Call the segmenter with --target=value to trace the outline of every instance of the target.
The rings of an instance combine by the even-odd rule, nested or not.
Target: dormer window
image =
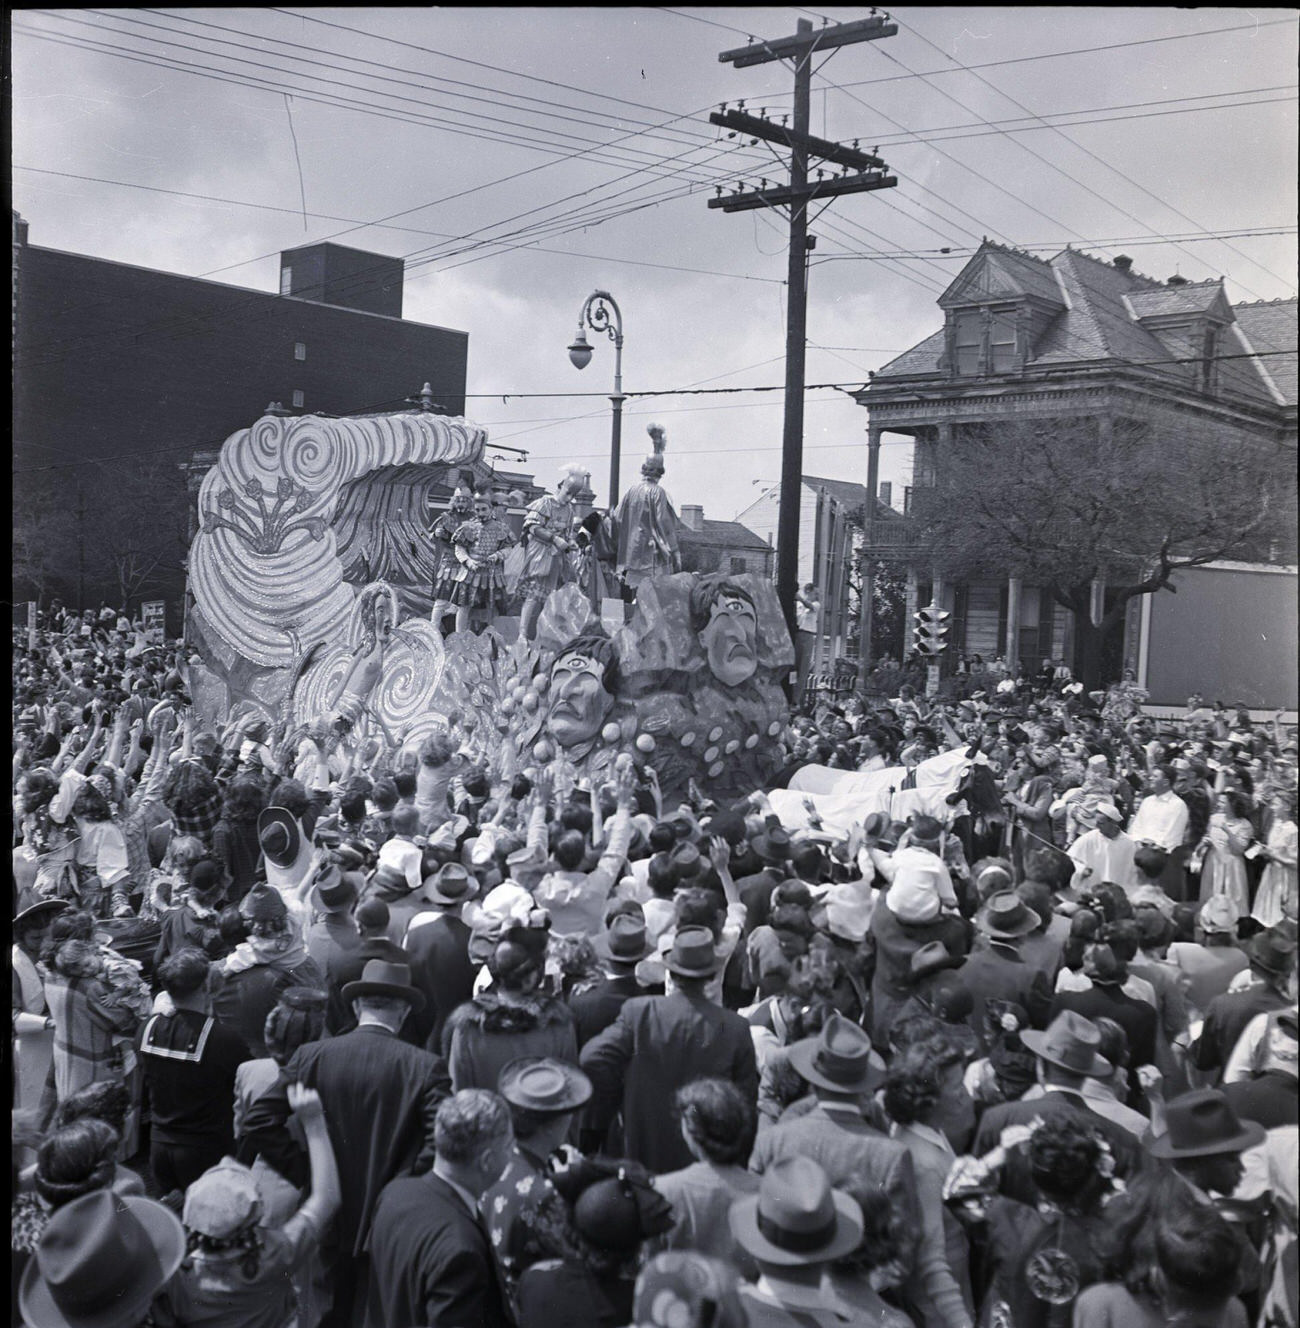
[[[961,311],[955,315],[955,331],[954,354],[957,374],[963,376],[977,376],[982,370],[983,332],[983,318],[980,310]]]
[[[994,373],[1013,373],[1021,367],[1019,347],[1019,311],[1014,307],[985,307],[956,310],[952,315],[952,363],[957,376],[978,376]]]

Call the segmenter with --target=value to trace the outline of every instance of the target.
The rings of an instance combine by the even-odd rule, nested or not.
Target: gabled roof
[[[826,492],[840,504],[849,508],[860,508],[864,505],[866,485],[852,482],[806,475],[802,477],[804,485]],[[875,519],[902,519],[900,514],[877,498]]]
[[[1158,336],[1156,326],[1181,314],[1228,324],[1217,360],[1218,393],[1261,403],[1296,405],[1296,300],[1230,305],[1220,279],[1174,287],[1068,247],[1048,260],[986,241],[938,302],[948,310],[969,300],[998,300],[1015,287],[1058,310],[1038,332],[1029,353],[1029,367],[1114,362],[1137,364],[1186,385],[1191,377],[1185,351]],[[878,388],[886,388],[890,380],[939,377],[945,346],[945,329],[940,329],[881,368],[872,378]],[[872,388],[869,384],[863,400],[869,402]]]
[[[1214,313],[1225,321],[1232,321],[1232,310],[1224,293],[1222,277],[1209,281],[1176,286],[1165,285],[1154,289],[1133,291],[1124,296],[1137,319]]]
[[[1234,305],[1237,326],[1251,352],[1258,357],[1259,366],[1289,407],[1297,406],[1298,355],[1297,350],[1298,302],[1293,298]]]
[[[985,241],[981,248],[966,265],[938,300],[940,307],[946,309],[966,304],[976,304],[1004,298],[1015,299],[1025,295],[1033,296],[1059,307],[1064,307],[1064,299],[1049,267],[1031,254]]]
[[[755,549],[770,552],[772,547],[753,531],[739,522],[703,519],[703,530],[696,530],[679,519],[678,536],[680,541],[699,546]]]

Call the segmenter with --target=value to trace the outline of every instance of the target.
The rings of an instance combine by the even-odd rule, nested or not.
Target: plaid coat
[[[118,1040],[133,1035],[138,1021],[135,1011],[120,1003],[110,986],[99,977],[73,976],[52,968],[45,974],[45,998],[55,1024],[54,1063],[57,1098],[60,1103],[82,1088],[106,1078],[123,1078],[125,1073],[124,1052]]]

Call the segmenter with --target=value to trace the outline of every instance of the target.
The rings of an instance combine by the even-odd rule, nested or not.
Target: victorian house
[[[1129,419],[1154,420],[1166,425],[1212,430],[1225,455],[1250,439],[1296,444],[1296,300],[1230,304],[1221,280],[1192,283],[1176,276],[1162,282],[1137,273],[1124,255],[1108,263],[1069,248],[1048,259],[986,241],[939,299],[944,325],[876,373],[854,397],[868,410],[869,458],[887,433],[904,435],[914,442],[914,477],[906,508],[918,513],[934,480],[939,444],[960,445],[963,431],[1011,420],[1089,419],[1104,433]],[[952,613],[948,667],[961,656],[1002,657],[1034,672],[1043,658],[1071,658],[1074,616],[1031,580],[1015,578],[946,585],[905,531],[890,526],[871,541],[878,555],[908,562],[908,615],[933,598]],[[1136,669],[1152,595],[1131,603],[1127,622],[1105,645],[1104,668],[1114,678],[1126,664]],[[1274,563],[1294,563],[1293,549],[1273,549]],[[1104,610],[1105,587],[1096,587],[1097,612]]]

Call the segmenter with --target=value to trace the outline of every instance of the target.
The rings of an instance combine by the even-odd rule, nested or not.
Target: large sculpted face
[[[548,727],[557,744],[563,748],[572,747],[592,739],[599,733],[614,703],[614,697],[605,689],[603,680],[604,666],[592,656],[575,651],[560,656],[552,667],[549,697]]]
[[[699,639],[705,651],[710,671],[722,685],[733,687],[748,680],[757,670],[756,638],[757,620],[755,608],[747,599],[735,594],[723,593],[712,605],[708,622],[699,633]]]

